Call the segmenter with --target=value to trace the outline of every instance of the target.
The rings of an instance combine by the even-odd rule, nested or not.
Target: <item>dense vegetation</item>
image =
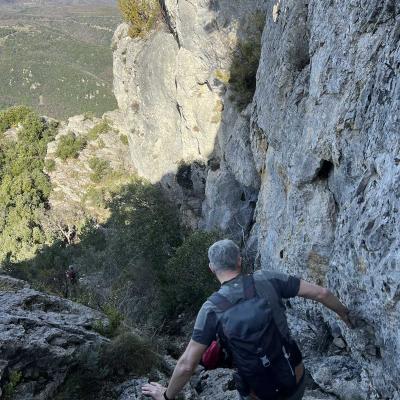
[[[52,231],[44,233],[52,236],[52,243],[41,247],[34,258],[9,265],[9,271],[15,276],[33,282],[39,289],[62,295],[70,295],[65,277],[65,271],[69,265],[76,265],[81,275],[100,274],[105,286],[110,285],[111,292],[97,291],[89,286],[82,287],[73,295],[75,299],[96,308],[100,308],[113,319],[118,319],[118,313],[123,314],[128,320],[143,324],[156,325],[161,321],[182,312],[194,313],[200,304],[215,287],[215,282],[207,267],[207,248],[217,235],[202,232],[190,233],[181,227],[175,208],[167,200],[159,187],[134,176],[129,179],[129,183],[118,186],[109,191],[104,187],[101,193],[102,197],[99,206],[109,209],[109,219],[100,226],[96,220],[88,214],[81,222],[76,221],[74,242],[68,243],[60,233]],[[111,180],[115,180],[115,172],[112,172],[107,161],[95,157],[89,160],[89,164],[93,171],[92,182],[107,182],[109,174]],[[196,280],[196,288],[191,287]]]
[[[158,0],[118,0],[118,4],[124,20],[129,23],[130,26],[129,33],[131,37],[142,37],[152,30],[160,16],[161,12],[160,4]]]
[[[7,262],[23,259],[33,255],[38,248],[50,239],[48,233],[43,230],[39,220],[46,207],[51,188],[48,177],[43,171],[47,145],[54,137],[56,126],[48,123],[24,107],[18,107],[0,113],[0,126],[4,127],[15,126],[21,123],[21,128],[17,132],[17,138],[3,137],[0,143],[0,212],[2,216],[0,223],[0,260]]]

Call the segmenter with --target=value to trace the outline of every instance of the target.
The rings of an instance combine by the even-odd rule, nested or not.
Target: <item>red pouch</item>
[[[219,345],[217,341],[213,341],[204,353],[201,360],[201,365],[203,365],[206,370],[210,370],[215,369],[220,366],[223,360],[223,351]]]

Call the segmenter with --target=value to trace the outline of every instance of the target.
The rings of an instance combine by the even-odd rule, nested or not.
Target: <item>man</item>
[[[71,298],[75,296],[76,292],[76,288],[78,280],[77,277],[77,272],[74,267],[73,265],[70,265],[65,273],[66,283],[66,292],[65,297],[67,298]]]
[[[302,398],[304,391],[304,369],[300,351],[290,335],[284,311],[282,299],[298,296],[317,301],[332,310],[351,328],[347,308],[328,289],[307,282],[296,277],[270,271],[256,271],[252,277],[242,274],[240,251],[237,245],[230,240],[221,240],[211,246],[208,253],[210,263],[209,267],[221,284],[220,290],[204,303],[197,317],[192,337],[184,353],[178,361],[167,389],[157,383],[150,383],[143,386],[142,393],[156,400],[174,399],[190,379],[201,359],[203,354],[217,335],[225,337],[222,341],[231,351],[235,366],[239,371],[240,380],[238,389],[242,399],[284,399],[297,400]],[[258,338],[257,321],[251,320],[260,307],[266,308],[256,319],[269,327],[262,332],[263,338],[268,338],[269,343],[273,342],[269,349],[267,344],[261,344],[259,365],[253,364],[244,365],[251,357],[240,357],[240,351],[251,348],[252,343],[245,343],[238,335],[251,331],[252,337]],[[263,394],[272,392],[262,391],[268,386],[277,391],[272,396]],[[249,365],[254,365],[254,371],[249,370]],[[239,318],[239,324],[234,320]]]

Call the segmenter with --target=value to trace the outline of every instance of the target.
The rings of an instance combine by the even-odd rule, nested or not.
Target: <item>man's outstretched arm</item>
[[[179,359],[175,368],[166,392],[167,398],[172,399],[176,397],[190,379],[199,363],[204,352],[208,347],[199,343],[191,339],[184,353]],[[150,396],[156,400],[160,400],[164,399],[164,393],[166,389],[162,386],[156,383],[149,383],[151,384],[144,385],[142,389],[143,394]]]
[[[350,327],[352,327],[352,324],[349,318],[349,310],[329,289],[301,280],[299,289],[298,296],[309,299],[317,301],[321,303],[325,306],[333,311]]]

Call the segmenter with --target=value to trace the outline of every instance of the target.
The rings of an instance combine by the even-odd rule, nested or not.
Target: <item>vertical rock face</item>
[[[115,93],[129,134],[132,159],[139,173],[151,180],[163,182],[186,211],[191,224],[209,229],[218,228],[244,239],[251,230],[247,245],[257,251],[257,261],[261,267],[285,271],[328,286],[338,294],[358,316],[358,327],[351,332],[342,327],[341,354],[310,361],[310,368],[316,382],[327,391],[344,399],[399,398],[400,320],[400,119],[400,6],[396,0],[344,1],[303,0],[245,1],[165,0],[170,31],[158,31],[145,40],[128,38],[123,24],[114,36]],[[221,76],[228,71],[236,41],[249,28],[244,21],[257,8],[267,12],[255,97],[244,112],[238,112],[229,99],[229,87]],[[294,308],[308,323],[322,311],[310,303],[294,302]],[[335,332],[334,316],[322,310],[325,323]],[[199,163],[191,170],[177,169],[180,162],[190,166],[195,159]],[[328,378],[333,375],[337,378],[332,384]]]
[[[363,320],[358,328],[351,332],[346,331],[345,337],[361,377],[359,389],[367,399],[374,394],[369,385],[385,398],[399,398],[399,387],[396,377],[400,376],[400,250],[399,212],[400,182],[399,152],[400,148],[400,89],[399,66],[400,11],[398,1],[355,2],[297,1],[276,1],[274,15],[271,1],[263,37],[263,46],[251,121],[252,129],[263,134],[268,144],[256,216],[260,262],[263,267],[287,271],[331,287]]]
[[[202,226],[209,228],[231,229],[236,233],[241,231],[240,225],[244,220],[246,226],[252,213],[255,193],[259,184],[249,146],[249,116],[239,117],[224,96],[227,90],[224,76],[228,75],[232,53],[236,46],[238,35],[245,33],[245,27],[248,16],[264,7],[264,2],[260,0],[242,2],[222,1],[177,1],[167,0],[163,3],[168,24],[144,40],[128,38],[126,25],[120,25],[114,36],[114,90],[120,109],[123,113],[125,130],[129,135],[132,160],[139,174],[154,182],[162,182],[182,209],[188,223],[194,227],[198,225],[205,191],[207,198]],[[233,137],[228,154],[231,159],[238,152],[247,166],[246,173],[234,163],[222,160],[220,148],[232,137],[232,129],[236,124],[241,136]],[[237,195],[229,200],[229,209],[223,210],[221,206],[225,196],[218,190],[205,186],[208,172],[211,180],[226,183]],[[184,166],[188,166],[194,161],[198,161],[192,168],[195,178],[187,185],[182,185],[175,175]],[[251,193],[243,200],[242,191]],[[206,168],[207,161],[212,164],[212,168]],[[215,209],[210,203],[217,203]]]

